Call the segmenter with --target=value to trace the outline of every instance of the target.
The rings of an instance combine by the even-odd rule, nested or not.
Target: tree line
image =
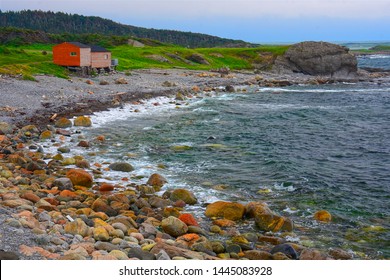
[[[26,29],[44,32],[52,39],[66,39],[70,37],[75,40],[80,39],[83,35],[87,41],[92,39],[87,37],[97,37],[102,36],[100,40],[113,41],[108,43],[118,44],[118,40],[123,43],[129,37],[143,38],[170,44],[178,45],[192,48],[209,47],[251,47],[253,45],[240,40],[227,39],[209,35],[197,33],[168,30],[153,29],[138,27],[117,23],[113,21],[94,16],[87,16],[57,12],[32,10],[12,11],[2,12],[0,9],[0,27],[7,28],[13,27],[19,29]],[[96,42],[91,42],[83,41],[86,43],[98,43]]]

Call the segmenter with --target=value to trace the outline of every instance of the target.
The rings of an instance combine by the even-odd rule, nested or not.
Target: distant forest
[[[239,40],[226,39],[205,34],[167,30],[151,29],[121,24],[114,21],[93,16],[85,16],[74,14],[70,14],[59,12],[52,12],[25,10],[16,12],[12,11],[2,12],[0,9],[0,22],[1,32],[6,32],[3,30],[8,30],[8,37],[11,30],[18,31],[16,30],[26,29],[38,31],[41,36],[48,36],[49,40],[60,40],[61,36],[76,39],[83,37],[87,39],[83,43],[90,43],[88,37],[103,35],[108,45],[109,41],[108,38],[114,39],[112,43],[115,45],[115,38],[119,42],[132,37],[149,39],[153,41],[159,41],[168,44],[178,45],[191,48],[212,47],[252,47],[252,44]],[[3,33],[3,40],[5,36]]]

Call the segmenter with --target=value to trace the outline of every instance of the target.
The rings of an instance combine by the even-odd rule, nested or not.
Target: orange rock
[[[77,117],[74,121],[74,126],[77,126],[88,127],[92,126],[92,123],[90,118],[85,116],[81,116]]]
[[[67,128],[72,126],[72,122],[69,119],[65,118],[61,118],[59,119],[55,122],[55,126],[59,128]]]
[[[245,212],[245,208],[242,204],[233,202],[217,201],[207,206],[205,214],[208,217],[222,217],[222,218],[234,221],[242,219],[243,216]]]
[[[199,226],[198,222],[196,220],[192,214],[187,213],[180,215],[178,218],[182,221],[188,226]]]
[[[68,190],[65,190],[61,191],[59,195],[63,197],[69,197],[73,198],[78,196],[77,195],[75,192]]]
[[[27,192],[25,193],[22,195],[21,194],[21,198],[27,199],[28,200],[34,203],[38,202],[40,199],[41,198],[32,192]]]
[[[101,186],[100,184],[99,191],[104,192],[108,192],[113,191],[115,187],[112,185],[107,183],[103,183]]]
[[[91,175],[86,171],[81,169],[70,169],[67,173],[66,175],[72,182],[74,186],[77,185],[83,186],[88,188],[92,187],[93,179]]]
[[[226,219],[221,219],[213,221],[213,224],[218,226],[221,227],[232,227],[236,226],[236,223],[233,221]]]
[[[327,223],[331,221],[332,217],[330,213],[328,211],[324,210],[319,210],[321,211],[317,211],[314,215],[314,219],[318,221]]]
[[[105,140],[105,136],[104,135],[101,135],[97,136],[96,140],[100,142],[104,142]]]
[[[147,182],[148,185],[158,187],[162,187],[167,181],[164,177],[156,173],[153,173],[149,178]]]
[[[47,197],[43,199],[49,203],[54,206],[58,206],[59,205],[59,201],[58,200],[54,198]]]
[[[179,243],[181,243],[189,247],[191,247],[196,241],[200,239],[200,236],[198,234],[190,233],[189,234],[185,234],[177,238],[176,241]]]

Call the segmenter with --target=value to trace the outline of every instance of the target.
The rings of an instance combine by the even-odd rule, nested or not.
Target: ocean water
[[[386,70],[390,70],[390,54],[375,54],[371,55],[363,55],[358,57],[358,63],[359,67],[365,67],[380,68]]]
[[[294,240],[306,246],[318,248],[340,247],[353,253],[356,258],[390,258],[390,84],[344,84],[316,86],[303,85],[280,88],[249,87],[238,93],[216,93],[190,99],[186,105],[178,106],[167,97],[146,101],[140,105],[129,105],[122,108],[99,113],[92,117],[94,126],[81,131],[88,140],[102,134],[108,139],[104,144],[94,146],[87,150],[74,148],[73,153],[82,154],[92,163],[126,161],[135,166],[130,182],[145,183],[149,175],[156,172],[166,177],[169,182],[164,188],[189,188],[199,198],[200,204],[186,209],[202,219],[205,204],[218,200],[236,201],[242,203],[253,201],[266,201],[272,210],[293,220],[296,226]],[[327,210],[333,215],[333,221],[327,224],[317,223],[312,217],[315,212],[323,209]],[[105,172],[105,176],[100,180],[125,183],[120,179],[125,175],[119,172]]]

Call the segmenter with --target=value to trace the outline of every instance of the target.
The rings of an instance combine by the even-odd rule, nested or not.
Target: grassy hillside
[[[275,58],[279,55],[284,53],[288,47],[284,46],[264,46],[256,48],[212,48],[190,49],[172,46],[145,47],[141,48],[132,47],[127,45],[110,48],[113,58],[118,58],[119,62],[118,71],[146,68],[173,68],[177,67],[196,70],[204,70],[217,69],[223,67],[228,67],[232,70],[245,69],[260,69],[265,70],[270,69]],[[19,75],[25,79],[29,79],[34,80],[33,75],[40,74],[46,74],[64,78],[68,77],[69,74],[65,68],[52,64],[52,45],[44,44],[32,44],[32,45],[21,47],[8,46],[0,45],[0,74],[14,75]]]

